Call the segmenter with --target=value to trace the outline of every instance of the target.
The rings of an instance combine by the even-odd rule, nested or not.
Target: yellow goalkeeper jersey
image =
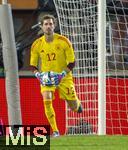
[[[48,43],[48,42],[45,41],[45,37],[43,36],[34,41],[33,45],[32,43],[31,52],[30,65],[37,67],[40,59],[40,71],[43,72],[52,71],[60,73],[61,72],[66,68],[68,64],[73,62],[75,61],[75,57],[73,48],[71,43],[66,37],[59,34],[54,33],[54,37],[53,41]]]

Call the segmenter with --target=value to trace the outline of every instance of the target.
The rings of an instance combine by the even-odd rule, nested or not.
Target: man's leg
[[[80,113],[82,113],[83,109],[82,108],[81,102],[78,100],[66,100],[70,108],[74,111]]]
[[[60,83],[59,88],[59,92],[60,98],[66,100],[70,108],[74,111],[80,113],[82,113],[82,109],[83,111],[81,103],[77,96],[75,89],[75,87],[73,82],[74,81],[70,79],[64,82]]]
[[[42,93],[44,102],[45,113],[51,127],[53,131],[54,132],[58,132],[58,130],[56,120],[55,112],[52,104],[53,96],[53,92],[51,91],[46,91],[48,92],[44,92]]]

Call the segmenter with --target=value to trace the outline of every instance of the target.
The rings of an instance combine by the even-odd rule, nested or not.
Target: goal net
[[[84,109],[82,114],[78,114],[71,111],[67,108],[66,117],[66,134],[97,134],[98,130],[98,66],[97,64],[98,60],[98,50],[97,46],[98,40],[98,25],[98,0],[54,0],[55,7],[57,12],[60,29],[61,34],[67,36],[71,41],[75,50],[76,62],[76,66],[73,72],[75,79],[76,90],[79,98],[80,99]],[[128,88],[128,77],[127,79],[128,71],[128,29],[128,16],[127,18],[128,10],[128,2],[125,0],[107,0],[106,11],[107,18],[106,25],[106,134],[128,134]]]

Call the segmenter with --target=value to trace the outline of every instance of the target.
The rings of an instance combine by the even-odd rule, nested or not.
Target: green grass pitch
[[[52,138],[51,141],[50,150],[128,150],[127,143],[128,145],[128,136],[105,136],[83,135],[84,136],[81,135],[77,136],[64,136],[56,138]]]
[[[62,136],[55,138],[51,138],[50,141],[50,150],[128,150],[128,136],[119,136],[121,135],[115,136],[111,136],[105,135],[107,136],[88,135],[73,135],[71,136]],[[27,146],[19,146],[21,147],[15,146],[10,147],[4,146],[0,146],[0,150],[48,150],[45,148],[43,148],[43,146],[38,147],[34,146],[35,147]]]

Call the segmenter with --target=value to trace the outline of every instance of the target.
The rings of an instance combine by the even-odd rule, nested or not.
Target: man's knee
[[[53,92],[51,91],[46,91],[42,93],[43,99],[46,100],[52,100],[53,98]]]
[[[71,110],[75,112],[82,113],[83,109],[81,104],[80,101],[76,100],[74,101],[67,101],[68,104]]]
[[[77,101],[67,101],[68,104],[71,110],[74,111],[77,109]]]

